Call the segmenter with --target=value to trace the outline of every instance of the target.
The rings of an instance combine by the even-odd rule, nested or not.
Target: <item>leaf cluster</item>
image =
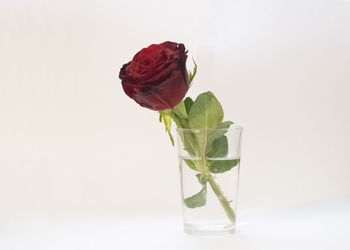
[[[203,188],[196,194],[185,199],[185,205],[190,208],[204,206],[206,202],[206,174],[212,173],[214,174],[227,172],[239,163],[239,159],[224,159],[228,154],[228,142],[226,134],[229,128],[234,123],[231,121],[223,121],[224,115],[222,106],[212,92],[206,92],[199,95],[194,102],[189,96],[173,108],[172,117],[179,129],[178,131],[181,138],[183,147],[192,158],[184,160],[188,167],[198,172],[197,177],[199,182]]]

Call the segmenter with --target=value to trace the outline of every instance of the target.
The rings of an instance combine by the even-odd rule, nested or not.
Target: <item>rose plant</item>
[[[132,60],[122,66],[119,75],[125,93],[141,106],[152,110],[159,111],[160,121],[164,122],[166,130],[170,137],[172,144],[175,144],[171,132],[171,124],[173,120],[179,129],[194,129],[207,131],[203,133],[179,133],[184,148],[195,160],[189,159],[185,160],[188,167],[196,171],[196,177],[203,188],[197,193],[184,199],[185,205],[190,209],[206,205],[207,183],[211,187],[231,222],[235,223],[235,214],[228,200],[215,180],[213,174],[223,173],[238,165],[240,159],[233,159],[225,161],[217,161],[209,160],[215,157],[225,157],[228,152],[228,142],[225,134],[233,122],[224,120],[224,114],[222,106],[212,92],[201,93],[194,101],[189,97],[184,98],[197,72],[196,62],[193,71],[187,71],[186,67],[187,53],[184,44],[167,41],[160,44],[153,44],[137,53]]]

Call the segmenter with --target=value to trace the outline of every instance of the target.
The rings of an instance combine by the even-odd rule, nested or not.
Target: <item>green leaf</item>
[[[180,137],[182,141],[182,146],[183,144],[184,150],[185,150],[192,156],[196,156],[197,147],[195,143],[196,139],[192,132],[188,130],[178,130],[178,134]]]
[[[176,105],[173,109],[173,112],[179,117],[177,118],[183,119],[187,119],[187,114],[185,105],[184,101],[181,101],[180,103]]]
[[[188,72],[189,76],[190,87],[191,85],[191,84],[197,72],[197,65],[194,59],[193,58],[193,62],[195,66],[194,67],[192,72],[190,71]]]
[[[196,194],[185,199],[184,198],[184,202],[186,206],[186,207],[190,208],[194,208],[204,206],[206,203],[207,189],[205,185],[201,190],[201,191]]]
[[[227,129],[233,124],[235,124],[231,121],[227,121],[223,122],[220,124],[219,125],[217,128],[218,129]]]
[[[220,130],[216,130],[209,136],[207,144],[207,152],[206,154],[208,158],[217,158],[226,157],[228,153],[228,142],[227,138],[224,134],[228,131],[226,130],[234,123],[230,121],[225,121],[227,122],[222,122],[217,128]],[[228,171],[234,167],[239,163],[239,159],[234,159],[232,160],[208,160],[208,167],[212,173],[222,173]]]
[[[211,172],[214,173],[223,173],[230,170],[231,169],[236,166],[237,166],[240,161],[240,159],[235,159],[231,160],[208,160],[208,166]]]
[[[172,117],[173,121],[176,123],[177,127],[182,128],[183,126],[183,120],[180,118],[174,113],[173,112]]]
[[[210,92],[206,92],[199,95],[193,104],[188,115],[188,119],[189,127],[193,129],[200,129],[215,128],[222,122],[224,114],[223,115],[223,110],[221,105],[215,96]]]
[[[206,152],[210,151],[212,146],[213,141],[221,137],[225,134],[227,133],[228,129],[233,123],[232,121],[226,121],[221,123],[217,126],[216,130],[209,131],[208,137],[207,144]]]
[[[210,149],[211,150],[207,151],[206,156],[210,158],[214,158],[223,157],[227,156],[228,150],[228,144],[227,137],[225,136],[223,136],[219,138],[214,140],[209,147]]]
[[[196,177],[198,181],[202,186],[202,187],[201,191],[194,195],[185,199],[184,200],[185,205],[189,208],[192,208],[204,206],[206,204],[207,188],[206,186],[207,180],[205,176],[201,174],[196,174]]]
[[[190,97],[187,97],[184,101],[186,112],[187,116],[190,112],[190,110],[194,102]]]
[[[187,165],[189,167],[194,170],[197,170],[196,167],[194,160],[186,159],[184,159],[184,161]]]
[[[204,186],[205,185],[207,181],[204,175],[200,174],[196,174],[196,176],[198,180],[198,182]]]

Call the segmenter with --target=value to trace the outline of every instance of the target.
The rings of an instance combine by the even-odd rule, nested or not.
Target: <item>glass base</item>
[[[185,222],[184,227],[184,232],[189,234],[196,235],[222,235],[233,234],[235,231],[235,226],[233,225],[210,225],[186,224]]]

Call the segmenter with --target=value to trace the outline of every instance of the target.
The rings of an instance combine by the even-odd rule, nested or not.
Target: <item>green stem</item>
[[[218,199],[224,209],[225,212],[230,221],[234,224],[236,219],[235,213],[230,205],[230,203],[225,196],[219,185],[216,183],[207,166],[206,156],[203,156],[202,159],[201,164],[203,168],[197,169],[204,175]]]
[[[209,175],[205,177],[207,178],[207,179],[214,192],[218,198],[221,204],[224,209],[226,214],[232,223],[235,223],[236,217],[234,212],[229,202],[225,196],[224,195],[218,184],[215,182],[212,176],[213,175]]]

